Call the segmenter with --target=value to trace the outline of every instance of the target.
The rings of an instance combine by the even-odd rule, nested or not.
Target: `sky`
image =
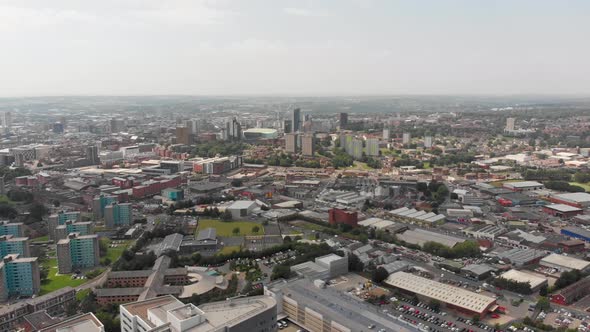
[[[135,0],[0,0],[0,97],[64,95],[145,95],[168,94],[197,95],[300,95],[315,96],[332,95],[475,94],[491,95],[554,94],[590,95],[590,1],[545,0],[407,0]]]

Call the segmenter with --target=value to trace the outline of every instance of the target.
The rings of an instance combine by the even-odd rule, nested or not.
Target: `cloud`
[[[289,15],[304,17],[323,17],[328,16],[324,13],[308,10],[309,9],[290,7],[286,7],[288,8],[283,8],[283,12]]]

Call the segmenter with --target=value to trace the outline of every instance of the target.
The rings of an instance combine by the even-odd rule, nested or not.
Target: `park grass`
[[[102,260],[107,258],[113,263],[117,261],[120,258],[124,251],[126,249],[130,246],[133,241],[134,240],[129,240],[125,241],[124,240],[122,244],[119,244],[115,247],[111,248],[110,246],[112,242],[110,239],[103,238],[99,241],[107,243],[107,254],[103,257],[100,259]]]
[[[196,234],[198,234],[198,232],[207,228],[215,228],[218,236],[227,237],[234,236],[257,235],[264,235],[264,228],[261,224],[253,222],[247,221],[232,221],[224,222],[219,220],[207,219],[201,219],[198,223]],[[260,229],[257,233],[252,232],[252,228],[257,225]],[[237,227],[241,230],[238,234],[233,234],[233,229]]]
[[[423,162],[423,169],[429,169],[431,168],[430,163],[431,162]]]
[[[578,186],[584,188],[584,189],[586,192],[590,192],[590,183],[585,183],[573,182],[569,182],[570,185],[573,185]]]
[[[218,255],[228,255],[233,253],[234,252],[239,252],[241,251],[241,247],[239,246],[224,246],[218,253]]]
[[[0,195],[0,204],[5,204],[12,205],[15,203],[12,200],[5,195]]]
[[[85,289],[78,291],[76,294],[76,299],[79,301],[81,301],[89,295],[90,291],[90,289]]]
[[[49,268],[49,271],[47,279],[42,281],[41,284],[40,295],[42,295],[58,290],[67,286],[76,287],[83,284],[89,280],[85,279],[72,279],[70,274],[62,275],[58,275],[57,258],[50,258],[41,265]]]
[[[42,236],[37,238],[32,239],[31,241],[34,242],[45,242],[49,241],[49,238],[47,234],[46,236]]]

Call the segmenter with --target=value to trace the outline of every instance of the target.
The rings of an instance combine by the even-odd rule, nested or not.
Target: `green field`
[[[34,242],[46,242],[50,239],[49,238],[48,235],[44,236],[32,239],[31,241]]]
[[[42,266],[50,268],[47,279],[41,282],[41,286],[40,295],[46,294],[53,291],[60,289],[67,286],[75,287],[80,285],[88,281],[87,279],[72,279],[70,275],[58,275],[57,258],[52,258],[42,263]]]
[[[103,238],[99,241],[106,243],[107,247],[108,247],[107,252],[107,254],[103,257],[101,257],[101,260],[107,258],[113,263],[119,259],[126,248],[130,246],[133,241],[134,240],[127,240],[122,242],[124,243],[120,244],[116,244],[115,243],[116,247],[111,248],[112,241],[108,239],[104,238]]]
[[[7,204],[11,205],[15,203],[11,200],[5,195],[0,195],[0,204]]]
[[[238,252],[242,249],[241,248],[240,246],[225,246],[223,249],[218,252],[218,254],[227,255],[231,254],[233,252]]]
[[[570,185],[573,185],[578,186],[584,188],[584,189],[586,192],[590,192],[590,183],[585,183],[573,182],[569,182]]]
[[[428,169],[432,168],[430,166],[430,162],[423,162],[423,169]]]
[[[215,228],[218,236],[226,237],[233,236],[258,235],[264,235],[264,227],[260,224],[254,222],[244,221],[232,221],[224,222],[219,220],[205,219],[201,219],[198,224],[197,233],[202,230],[208,228]],[[257,225],[260,229],[258,233],[252,232],[252,228]],[[233,229],[237,227],[240,228],[240,232],[237,234],[233,234]]]

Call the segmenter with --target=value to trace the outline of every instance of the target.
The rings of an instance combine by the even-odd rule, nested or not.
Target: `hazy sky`
[[[359,0],[306,1],[208,0],[0,0],[0,96],[68,95],[73,94],[287,94],[291,95],[370,94],[590,94],[590,0],[521,1],[479,0],[452,1],[438,0],[379,1]]]

